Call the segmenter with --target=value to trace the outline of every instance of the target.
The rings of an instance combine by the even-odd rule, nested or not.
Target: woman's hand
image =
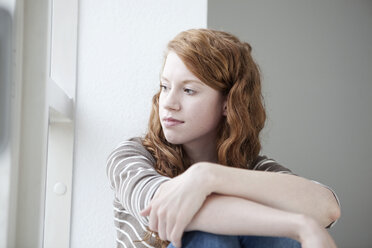
[[[298,240],[301,244],[303,248],[310,248],[314,247],[325,248],[335,248],[337,247],[334,241],[330,235],[329,235],[328,231],[312,218],[303,215],[303,219],[302,224],[300,229],[298,229]]]
[[[194,216],[202,206],[206,198],[210,193],[206,183],[208,175],[204,174],[201,164],[195,164],[182,174],[162,184],[158,189],[150,203],[140,214],[144,216],[149,216],[149,228],[153,231],[158,232],[159,236],[162,240],[170,240],[175,247],[181,247],[181,241],[183,233],[186,227],[191,221]]]

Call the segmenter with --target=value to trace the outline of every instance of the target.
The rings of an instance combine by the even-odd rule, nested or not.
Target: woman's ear
[[[226,99],[223,103],[223,116],[227,116],[227,101]]]

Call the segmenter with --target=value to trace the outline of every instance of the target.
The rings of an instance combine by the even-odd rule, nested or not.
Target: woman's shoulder
[[[147,149],[143,146],[142,139],[141,137],[131,137],[131,138],[124,140],[117,145],[115,149],[121,148],[128,149],[132,149],[145,150]]]
[[[143,138],[139,137],[133,137],[119,143],[116,147],[112,153],[116,153],[116,154],[120,153],[126,156],[143,156],[145,157],[153,162],[155,162],[154,158],[153,157],[149,151],[147,150],[143,144]]]
[[[283,173],[292,174],[293,174],[291,170],[278,163],[278,162],[271,158],[269,158],[265,155],[259,155],[254,161],[251,166],[252,170],[266,171]]]

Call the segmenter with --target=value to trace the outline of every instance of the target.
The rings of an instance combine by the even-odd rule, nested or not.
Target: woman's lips
[[[171,127],[179,125],[184,123],[184,121],[182,121],[172,118],[164,118],[163,121],[164,126],[167,127]]]

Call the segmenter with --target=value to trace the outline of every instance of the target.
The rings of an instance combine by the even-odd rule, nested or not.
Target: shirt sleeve
[[[145,149],[139,139],[137,138],[123,142],[117,146],[109,156],[107,160],[106,172],[109,180],[110,186],[115,192],[115,196],[125,209],[133,216],[144,225],[148,226],[149,221],[148,217],[144,217],[140,215],[140,211],[144,209],[149,203],[159,186],[166,181],[170,180],[170,178],[163,176],[156,172],[153,166],[155,161],[151,154]]]
[[[265,156],[259,156],[254,163],[253,170],[267,171],[274,172],[296,175],[292,171],[285,167],[277,163],[276,161]],[[315,183],[319,184],[326,188],[332,192],[337,202],[339,207],[341,207],[339,199],[337,195],[333,189],[328,186],[318,182],[314,180],[309,180]],[[325,228],[330,228],[334,226],[337,221],[336,219],[336,221],[332,223],[328,226]]]
[[[290,174],[295,175],[291,170],[277,163],[276,161],[265,156],[260,156],[254,161],[253,165],[254,163],[252,170],[266,171],[282,173],[286,174]]]

